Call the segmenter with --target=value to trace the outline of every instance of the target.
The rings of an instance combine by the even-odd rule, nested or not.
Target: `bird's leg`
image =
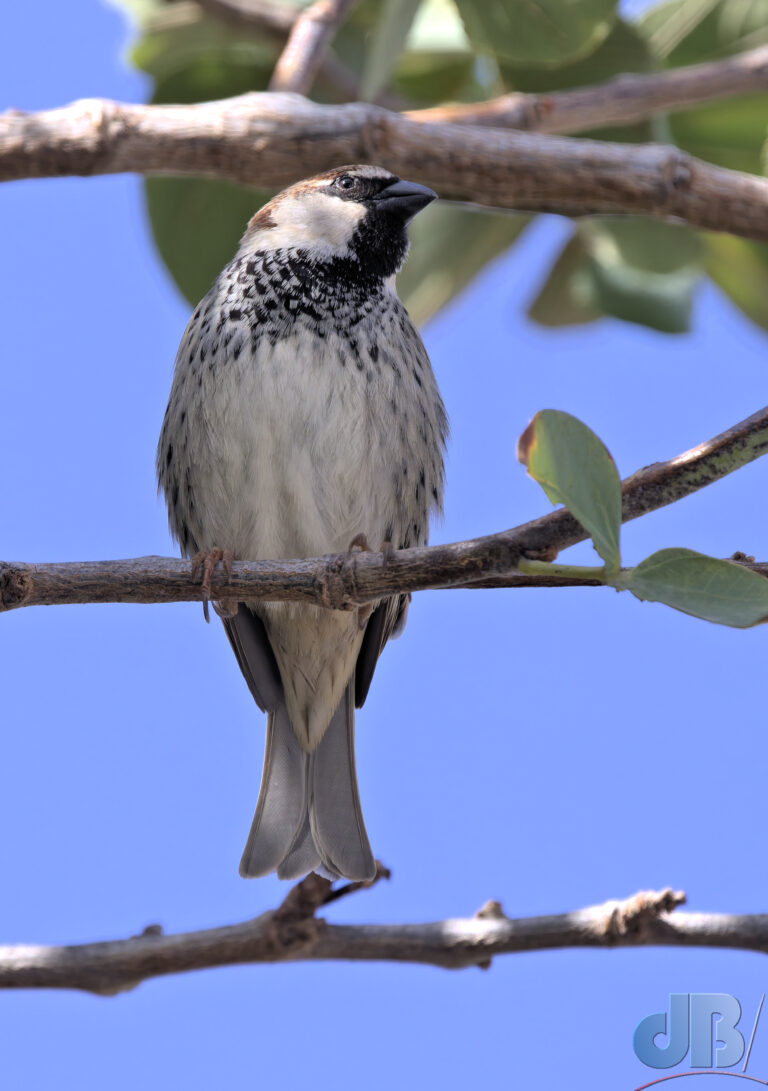
[[[191,560],[191,576],[194,581],[197,577],[198,571],[202,573],[201,585],[204,616],[206,621],[209,622],[209,606],[212,590],[212,580],[216,567],[220,562],[224,569],[228,581],[231,577],[234,558],[232,551],[216,547],[210,550],[198,552]]]
[[[364,533],[360,533],[353,538],[348,547],[348,553],[351,554],[357,549],[363,552],[374,552],[368,542],[367,537]],[[357,616],[359,629],[363,630],[375,608],[375,603],[368,603],[358,608]],[[384,565],[386,566],[395,550],[390,541],[383,541],[379,551],[384,555]]]

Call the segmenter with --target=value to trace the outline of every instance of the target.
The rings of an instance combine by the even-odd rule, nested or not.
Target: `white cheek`
[[[264,232],[263,240],[271,249],[306,246],[317,253],[333,257],[347,252],[349,243],[355,230],[366,211],[362,205],[321,194],[304,193],[301,197],[285,199],[281,201],[275,211],[276,226]]]

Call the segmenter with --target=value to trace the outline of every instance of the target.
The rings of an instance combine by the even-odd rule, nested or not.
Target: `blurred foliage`
[[[608,36],[615,14],[617,0],[530,0],[456,0],[468,37],[478,53],[489,52],[497,58],[528,65],[540,65],[551,68],[591,53]]]
[[[403,50],[421,0],[389,0],[387,4],[382,4],[377,24],[371,36],[365,59],[360,82],[360,97],[366,101],[372,101],[386,86],[397,64],[397,60]]]
[[[430,206],[415,219],[409,229],[411,244],[410,256],[398,278],[398,289],[415,321],[422,324],[462,290],[489,261],[506,251],[514,242],[531,219],[523,214],[478,212],[465,207],[437,203]]]
[[[553,69],[543,69],[501,61],[499,67],[505,90],[542,94],[604,82],[623,73],[653,71],[657,66],[646,40],[636,29],[621,19],[616,19],[608,35],[589,56]],[[648,141],[654,138],[651,122],[645,121],[629,126],[609,127],[578,134],[608,140],[631,141]]]
[[[346,69],[346,81],[357,84],[357,98],[375,100],[380,94],[409,108],[478,101],[509,91],[541,93],[600,83],[623,73],[646,72],[714,59],[768,43],[768,0],[664,0],[631,24],[616,15],[616,0],[360,0],[335,36],[332,60]],[[689,329],[693,299],[702,277],[709,276],[752,320],[768,329],[768,248],[736,238],[699,234],[684,226],[642,219],[596,217],[575,222],[574,231],[527,310],[533,320],[549,327],[583,323],[606,315],[669,332]],[[229,24],[206,12],[193,0],[113,0],[129,14],[137,29],[130,60],[153,79],[152,102],[196,102],[266,89],[281,44],[270,33]],[[186,299],[195,304],[234,251],[249,218],[270,194],[212,179],[155,179],[146,180],[148,214],[159,253]],[[399,280],[401,293],[416,319],[423,322],[459,293],[488,262],[513,244],[530,217],[439,205],[431,207],[412,224],[412,254]],[[762,174],[768,125],[767,97],[756,94],[697,107],[637,124],[607,127],[583,135],[624,142],[664,139],[712,163]],[[321,77],[312,92],[318,102],[345,102],[350,91],[332,78]],[[281,0],[289,8],[301,7],[300,0]]]
[[[757,324],[768,330],[768,246],[723,234],[706,235],[706,269],[709,276],[747,316]]]
[[[605,314],[670,333],[684,332],[689,326],[694,293],[702,272],[703,249],[696,233],[688,227],[635,217],[594,217],[579,223],[544,285],[529,309],[529,316],[543,325],[557,326],[590,321]]]

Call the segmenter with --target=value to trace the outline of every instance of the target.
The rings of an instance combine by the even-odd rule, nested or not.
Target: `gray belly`
[[[424,410],[424,392],[404,360],[393,367],[388,353],[377,352],[377,360],[362,359],[343,341],[301,330],[273,346],[261,343],[254,353],[247,345],[235,359],[230,357],[194,373],[191,368],[177,375],[165,430],[174,449],[161,483],[168,498],[172,525],[187,553],[220,545],[243,559],[297,557],[344,551],[355,536],[364,533],[374,548],[387,539],[397,546],[426,542],[429,501],[434,503],[436,467],[440,466],[440,442]]]

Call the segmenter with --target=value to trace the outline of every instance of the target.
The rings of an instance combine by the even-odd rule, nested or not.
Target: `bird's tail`
[[[292,728],[284,701],[268,716],[265,755],[261,787],[252,826],[240,865],[242,877],[258,877],[276,870],[279,877],[285,879],[297,878],[318,869],[331,878],[344,877],[355,880],[372,879],[375,873],[375,864],[363,821],[356,779],[354,751],[354,683],[352,679],[318,746],[310,754],[302,749]]]

